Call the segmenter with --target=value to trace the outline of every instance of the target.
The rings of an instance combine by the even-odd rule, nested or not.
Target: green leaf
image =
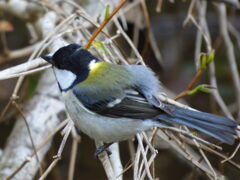
[[[188,93],[186,94],[190,96],[195,94],[199,91],[201,91],[205,93],[210,93],[211,90],[216,88],[210,85],[204,84],[200,84],[202,85],[199,85],[193,89],[187,92]]]
[[[109,17],[109,13],[110,5],[108,5],[110,4],[106,5],[105,10],[105,16],[104,20],[108,19]]]
[[[205,54],[203,54],[201,58],[201,70],[205,70],[207,66],[207,55]]]
[[[215,56],[215,50],[213,49],[208,56],[207,60],[207,64],[209,64],[214,60]]]
[[[215,54],[215,50],[210,50],[212,51],[208,54],[206,54],[204,53],[201,57],[201,70],[205,70],[210,63],[214,60]]]
[[[108,53],[106,48],[102,42],[98,41],[94,41],[93,44],[93,46],[103,54],[107,54]]]

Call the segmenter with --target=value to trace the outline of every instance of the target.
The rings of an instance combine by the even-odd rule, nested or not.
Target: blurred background
[[[150,22],[147,23],[143,8],[140,4],[126,13],[126,22],[119,18],[118,19],[128,36],[132,39],[147,65],[153,69],[166,88],[166,94],[173,97],[182,91],[193,78],[197,71],[195,57],[196,42],[198,30],[193,22],[190,21],[184,25],[184,21],[188,15],[191,1],[169,1],[145,0]],[[1,35],[0,48],[0,71],[25,62],[33,51],[35,47],[42,39],[41,35],[33,36],[30,29],[35,27],[34,21],[47,11],[45,6],[41,12],[35,11],[31,12],[31,18],[21,18],[14,13],[3,8],[0,3],[0,31]],[[200,1],[197,3],[207,3],[206,19],[209,30],[212,46],[215,51],[215,67],[218,86],[218,90],[229,111],[239,121],[238,115],[239,107],[237,101],[236,91],[232,77],[228,54],[226,45],[220,29],[220,16],[217,8],[219,1]],[[207,175],[188,162],[180,155],[170,148],[162,144],[158,150],[159,152],[155,161],[155,169],[156,177],[162,180],[208,179]],[[107,178],[100,162],[97,158],[93,156],[95,149],[94,141],[90,140],[87,136],[81,133],[81,139],[78,150],[76,160],[74,179],[94,179],[101,180]],[[235,1],[226,3],[222,1],[226,7],[228,21],[231,25],[229,29],[230,39],[233,46],[234,54],[238,70],[240,65],[240,12]],[[182,100],[192,107],[199,110],[218,114],[225,115],[214,98],[211,93],[198,92],[193,95],[185,97]],[[4,149],[19,114],[15,107],[10,107],[0,121],[0,149]],[[38,72],[25,78],[20,90],[18,102],[22,108],[31,99],[35,92],[40,76],[41,78],[42,72]],[[67,171],[71,154],[72,140],[73,139],[69,138],[63,152],[62,158],[57,165],[48,176],[47,179],[67,179]],[[240,176],[240,170],[228,163],[220,164],[220,158],[210,153],[206,154],[214,167],[227,176],[227,179],[238,180]],[[13,92],[17,78],[0,80],[0,110],[3,112]],[[47,167],[56,153],[63,137],[58,134],[54,138],[52,144],[43,161],[44,167]],[[128,142],[120,142],[120,150],[123,167],[128,165],[130,158],[128,147]],[[126,46],[124,40],[118,37],[117,42],[130,62],[135,60],[131,50]],[[197,84],[210,84],[209,75],[209,67],[201,76]],[[234,146],[222,145],[224,154],[230,155],[235,149],[238,143],[238,140]],[[17,56],[12,58],[10,54],[26,47],[23,55]],[[132,179],[132,171],[128,170],[124,175],[124,179]],[[192,12],[198,22],[199,19],[197,5]],[[235,163],[240,163],[240,155],[238,152],[233,159]],[[204,45],[200,48],[202,52],[207,52],[207,47]],[[75,2],[83,5],[92,1],[80,1]],[[113,26],[112,32],[116,31]],[[127,3],[132,3],[135,1],[130,1]]]

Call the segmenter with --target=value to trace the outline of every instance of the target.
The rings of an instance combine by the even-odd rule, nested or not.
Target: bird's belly
[[[92,138],[98,141],[102,141],[107,143],[124,140],[128,139],[132,137],[137,133],[148,129],[152,127],[154,123],[150,120],[141,120],[125,118],[115,118],[107,117],[91,112],[83,106],[73,93],[71,91],[63,92],[63,97],[67,111],[74,122],[77,128]]]

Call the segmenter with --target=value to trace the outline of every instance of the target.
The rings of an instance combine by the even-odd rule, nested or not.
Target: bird
[[[177,125],[183,125],[212,137],[222,142],[230,145],[234,144],[234,137],[236,134],[237,122],[229,118],[209,113],[184,108],[162,102],[158,97],[161,88],[161,84],[157,77],[149,67],[141,65],[126,65],[114,64],[101,60],[95,56],[89,51],[84,49],[81,45],[73,43],[60,48],[52,55],[45,55],[41,57],[51,64],[67,111],[69,115],[74,122],[78,130],[86,134],[94,140],[104,142],[104,146],[98,147],[94,155],[98,155],[108,148],[113,143],[133,138],[137,133],[148,130],[154,127],[167,128],[175,127]]]

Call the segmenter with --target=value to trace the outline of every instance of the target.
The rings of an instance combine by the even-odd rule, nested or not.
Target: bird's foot
[[[95,157],[96,155],[96,157],[103,152],[106,151],[109,156],[113,153],[109,150],[108,151],[108,147],[113,143],[108,143],[110,144],[104,144],[104,145],[97,148],[94,154]]]

